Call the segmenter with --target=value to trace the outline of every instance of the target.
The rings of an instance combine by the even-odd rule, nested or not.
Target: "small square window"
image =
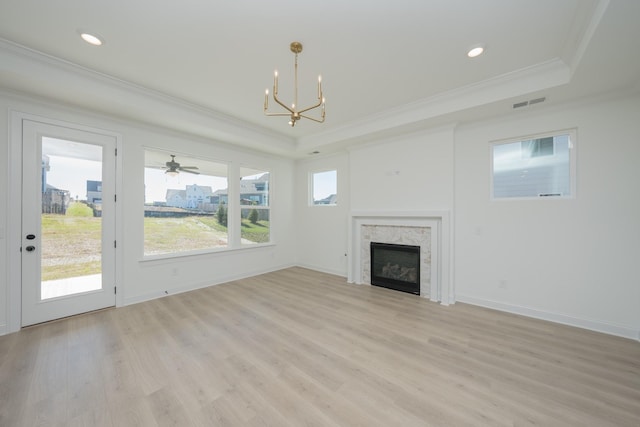
[[[337,170],[330,170],[328,171],[316,172],[311,174],[311,185],[310,192],[312,205],[317,206],[322,205],[337,206]]]

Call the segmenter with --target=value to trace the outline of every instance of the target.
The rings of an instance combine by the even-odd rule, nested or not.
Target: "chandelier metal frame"
[[[264,114],[268,116],[286,116],[290,117],[289,125],[293,128],[298,120],[305,118],[320,123],[325,122],[325,99],[322,90],[322,77],[318,75],[318,102],[310,107],[302,109],[298,109],[298,55],[303,49],[301,42],[292,42],[289,49],[295,54],[294,69],[294,100],[290,108],[277,97],[278,91],[278,71],[274,71],[273,97],[274,101],[288,111],[286,112],[268,112],[269,102],[269,89],[265,89]],[[312,117],[304,113],[320,107],[321,109],[320,118]]]

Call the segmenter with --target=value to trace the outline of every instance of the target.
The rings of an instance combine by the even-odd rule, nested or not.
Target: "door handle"
[[[29,245],[31,246],[27,246],[26,249],[26,251],[31,252],[35,250],[35,246]]]

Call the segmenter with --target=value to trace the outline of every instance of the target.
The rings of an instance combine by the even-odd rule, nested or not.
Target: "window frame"
[[[188,163],[190,159],[222,165],[226,167],[227,190],[229,191],[231,174],[233,166],[232,162],[212,158],[205,155],[188,154],[183,152],[162,148],[147,146],[143,146],[143,204],[143,222],[144,220],[144,206],[146,206],[146,191],[145,170],[148,169],[146,155],[147,152],[154,152],[160,154],[165,154],[169,156],[174,153],[178,158],[187,159],[186,162],[179,162],[183,164]],[[203,248],[176,252],[170,252],[154,254],[145,254],[145,234],[143,225],[142,241],[141,242],[142,261],[149,261],[178,258],[189,256],[194,256],[213,253],[230,251],[239,248],[234,246],[231,237],[231,231],[232,223],[227,222],[227,245],[223,246]],[[184,183],[186,192],[188,184]]]
[[[323,169],[313,170],[309,172],[308,179],[308,205],[311,207],[334,207],[338,206],[339,183],[338,180],[338,168],[325,168]],[[315,182],[315,178],[316,174],[328,173],[326,172],[335,172],[335,188],[336,202],[327,204],[315,203],[316,201],[314,197]]]
[[[262,167],[255,167],[254,165],[242,164],[237,165],[237,173],[239,178],[236,193],[233,197],[237,206],[237,214],[235,220],[237,223],[237,235],[239,240],[239,246],[234,248],[250,248],[268,246],[274,244],[273,231],[272,204],[273,206],[273,189],[274,173],[272,168]],[[244,169],[257,171],[261,174],[268,174],[269,176],[267,190],[266,205],[256,205],[260,209],[267,210],[269,213],[269,240],[265,242],[242,243],[242,212],[243,206],[249,206],[241,204],[241,197],[242,195],[239,181],[243,180],[242,171]],[[250,177],[255,175],[246,175]]]
[[[570,200],[576,198],[577,164],[577,128],[571,128],[541,133],[532,134],[504,139],[490,141],[488,150],[489,158],[489,188],[491,201],[512,201],[535,200]],[[516,143],[522,144],[522,142],[526,141],[551,137],[559,137],[567,134],[569,138],[568,144],[569,156],[569,188],[570,194],[564,194],[556,196],[544,193],[533,196],[503,197],[499,197],[495,195],[494,178],[495,173],[494,168],[494,147],[501,145]],[[556,154],[555,145],[554,147],[554,157]],[[539,156],[534,158],[547,157],[545,156]]]

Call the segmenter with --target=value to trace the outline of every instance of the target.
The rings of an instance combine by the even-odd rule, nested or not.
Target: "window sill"
[[[262,248],[275,247],[275,243],[270,242],[268,243],[245,244],[239,247],[231,248],[222,248],[203,250],[191,251],[179,253],[171,253],[145,256],[137,262],[141,263],[151,263],[177,260],[181,258],[202,257],[206,257],[212,255],[222,255],[254,250]]]

